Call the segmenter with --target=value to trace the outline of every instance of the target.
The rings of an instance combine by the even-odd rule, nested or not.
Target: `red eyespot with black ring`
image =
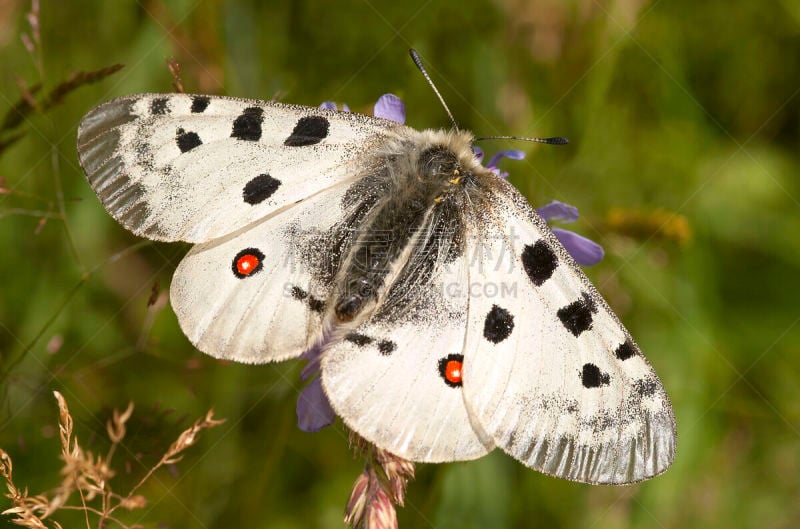
[[[463,360],[463,355],[455,354],[451,354],[446,357],[439,360],[438,365],[439,374],[447,385],[454,388],[462,386]]]
[[[237,253],[232,262],[232,269],[233,273],[237,278],[242,279],[254,275],[263,269],[263,261],[265,256],[263,252],[256,248],[246,248]]]

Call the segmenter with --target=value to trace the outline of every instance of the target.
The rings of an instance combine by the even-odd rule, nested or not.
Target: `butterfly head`
[[[475,175],[486,171],[477,158],[472,148],[473,136],[469,132],[461,131],[426,130],[419,133],[418,148],[417,170],[421,178],[454,184],[459,184],[469,175]]]

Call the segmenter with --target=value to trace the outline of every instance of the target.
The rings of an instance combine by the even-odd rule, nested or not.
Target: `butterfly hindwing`
[[[493,448],[493,442],[488,435],[472,425],[463,400],[461,384],[462,349],[465,337],[467,306],[468,262],[463,252],[463,234],[460,219],[445,209],[445,214],[435,216],[415,241],[415,248],[402,271],[386,293],[373,316],[326,351],[322,364],[323,387],[334,409],[348,426],[376,445],[404,458],[416,461],[433,462],[473,459],[484,455]]]
[[[216,357],[251,363],[262,363],[296,357],[319,337],[327,300],[335,274],[360,221],[371,205],[369,197],[355,196],[360,186],[343,184],[318,194],[293,207],[228,236],[194,246],[176,269],[171,288],[171,302],[184,332],[200,350]]]
[[[464,355],[464,396],[472,416],[494,439],[497,445],[521,462],[544,473],[582,482],[617,484],[635,482],[663,472],[672,463],[675,447],[675,426],[669,400],[656,374],[622,325],[540,217],[509,183],[500,180],[494,189],[487,191],[479,216],[471,224],[470,253],[474,256],[469,279],[484,285],[483,292],[470,298],[468,330]]]
[[[95,108],[84,117],[78,132],[79,158],[92,186],[108,211],[124,226],[136,234],[155,240],[201,242],[223,236],[333,185],[346,181],[359,171],[354,161],[404,128],[394,122],[360,115],[278,103],[225,97],[179,94],[145,94],[118,98]]]

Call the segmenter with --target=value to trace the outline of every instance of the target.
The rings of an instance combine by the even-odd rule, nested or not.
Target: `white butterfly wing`
[[[373,444],[409,460],[424,462],[436,462],[473,459],[488,453],[494,445],[490,437],[479,428],[472,427],[462,395],[460,379],[461,353],[465,337],[467,307],[468,263],[463,252],[453,259],[446,256],[452,245],[463,245],[463,239],[455,241],[452,233],[441,232],[453,217],[445,215],[427,225],[428,231],[401,273],[397,278],[372,318],[325,352],[322,363],[322,381],[325,392],[334,409],[348,426]]]
[[[475,258],[470,270],[470,279],[483,285],[482,291],[470,298],[468,330],[464,356],[464,396],[471,414],[502,449],[526,465],[550,475],[590,483],[622,484],[643,480],[667,470],[675,453],[675,425],[670,403],[658,377],[622,325],[547,226],[510,184],[500,180],[495,190],[487,192],[481,217],[471,224],[470,253]]]
[[[357,171],[352,162],[404,128],[394,122],[360,115],[278,103],[213,96],[178,94],[145,94],[119,98],[98,106],[84,117],[78,132],[79,160],[93,188],[110,214],[135,234],[154,240],[202,242],[226,235],[333,185],[350,179]]]
[[[194,246],[176,269],[171,287],[171,303],[185,334],[198,349],[216,357],[250,363],[261,363],[297,357],[318,338],[325,306],[335,272],[339,266],[340,250],[354,234],[353,226],[368,208],[362,197],[353,197],[354,192],[345,184],[316,195],[287,210],[223,238]]]

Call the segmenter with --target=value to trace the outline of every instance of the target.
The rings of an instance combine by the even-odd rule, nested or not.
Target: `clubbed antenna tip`
[[[475,139],[474,141],[495,140],[513,140],[533,142],[554,145],[559,145],[568,144],[569,140],[564,137],[554,137],[542,138],[528,137],[506,136],[490,136],[486,137],[480,137]]]

